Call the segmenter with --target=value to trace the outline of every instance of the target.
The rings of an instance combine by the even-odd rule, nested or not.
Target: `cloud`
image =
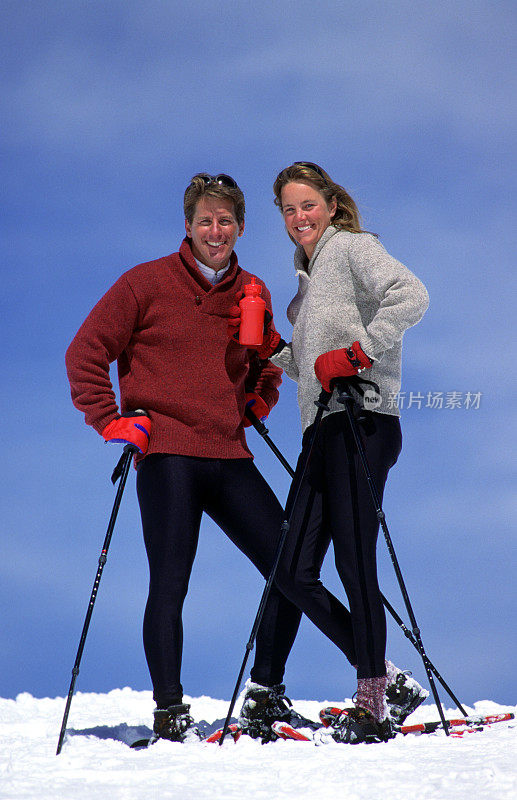
[[[249,125],[249,138],[297,133],[303,140],[329,131],[369,144],[381,135],[393,137],[417,132],[426,139],[432,131],[465,142],[506,139],[515,123],[515,106],[508,101],[516,73],[511,67],[511,13],[501,4],[486,14],[487,4],[470,2],[438,7],[420,3],[348,3],[339,9],[335,3],[274,5],[265,2],[257,19],[231,2],[223,24],[206,3],[193,3],[186,15],[176,6],[150,2],[144,14],[140,3],[114,3],[100,15],[83,4],[77,15],[68,15],[66,5],[55,4],[49,17],[40,20],[34,47],[25,52],[23,63],[5,74],[4,86],[11,108],[11,142],[101,154],[115,144],[125,149],[138,138],[138,159],[161,158],[169,145],[185,147],[193,138],[205,144],[215,132],[223,137],[229,126]],[[153,148],[145,147],[152,136]]]

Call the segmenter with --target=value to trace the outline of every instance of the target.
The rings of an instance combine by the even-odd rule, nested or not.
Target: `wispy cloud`
[[[154,152],[162,136],[175,143],[184,143],[188,131],[202,142],[216,131],[223,133],[232,119],[233,110],[237,105],[262,134],[275,138],[287,127],[291,132],[303,126],[302,136],[321,134],[324,126],[331,126],[335,136],[353,134],[368,143],[383,135],[412,131],[426,137],[433,131],[466,143],[507,137],[515,123],[516,107],[508,99],[515,90],[516,70],[511,68],[514,16],[508,4],[491,5],[468,1],[449,7],[430,7],[420,3],[348,3],[340,8],[333,4],[288,3],[283,9],[271,3],[262,4],[259,21],[229,2],[225,22],[215,19],[210,4],[196,3],[185,15],[173,6],[150,2],[143,12],[140,3],[111,4],[99,18],[94,7],[81,9],[85,35],[61,3],[42,27],[46,33],[4,77],[4,87],[12,112],[11,136],[20,142],[98,152],[134,136],[140,137],[140,157],[144,158],[146,137],[152,137]],[[107,37],[103,27],[113,31],[113,40]]]

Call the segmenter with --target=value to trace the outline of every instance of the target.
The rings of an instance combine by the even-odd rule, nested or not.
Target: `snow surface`
[[[326,798],[349,800],[448,800],[456,797],[465,800],[514,800],[517,796],[517,722],[499,723],[491,728],[459,738],[448,738],[443,734],[399,737],[387,743],[355,746],[333,743],[316,747],[313,743],[280,741],[265,746],[244,736],[236,743],[228,739],[222,747],[205,743],[178,744],[161,741],[148,750],[133,751],[126,744],[150,733],[153,703],[150,692],[139,692],[126,688],[103,694],[76,693],[71,706],[67,736],[60,756],[55,754],[65,703],[64,698],[36,699],[26,692],[13,699],[0,699],[0,798],[15,800],[155,800],[205,800],[248,800],[298,800]],[[226,717],[228,701],[200,697],[187,699],[196,721],[214,722]],[[327,701],[294,701],[295,709],[315,720],[322,705],[343,705],[343,699]],[[480,700],[469,712],[483,713],[516,712],[517,708]],[[410,722],[438,719],[435,706],[425,704],[412,715]],[[447,716],[458,717],[457,710],[448,709]]]

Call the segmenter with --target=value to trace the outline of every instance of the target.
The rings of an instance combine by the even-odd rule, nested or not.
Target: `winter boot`
[[[371,712],[359,706],[354,707],[343,709],[340,715],[332,721],[333,732],[332,737],[336,742],[352,744],[382,742],[387,741],[395,735],[393,731],[389,717],[379,722]]]
[[[279,737],[271,730],[271,724],[276,721],[286,722],[294,728],[309,727],[314,730],[321,726],[294,711],[290,699],[285,696],[285,685],[276,685],[272,687],[267,687],[248,681],[246,685],[246,692],[238,720],[238,725],[242,732],[254,738],[260,738],[264,742],[273,741]]]
[[[153,735],[150,741],[151,745],[159,739],[167,739],[174,742],[184,742],[190,740],[198,740],[202,738],[197,728],[193,725],[194,721],[189,713],[190,709],[190,705],[184,704],[170,705],[167,709],[154,709],[154,716]]]
[[[409,671],[401,671],[394,665],[390,661],[386,661],[386,666],[388,682],[386,690],[386,701],[388,705],[388,711],[391,721],[398,726],[402,725],[408,716],[429,696],[429,692],[417,683]]]

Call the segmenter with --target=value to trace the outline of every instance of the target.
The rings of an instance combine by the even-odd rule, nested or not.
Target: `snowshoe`
[[[199,741],[202,737],[196,726],[193,725],[194,721],[190,713],[190,705],[185,704],[171,705],[166,709],[154,709],[154,717],[153,734],[148,744],[153,744],[160,739],[166,739],[175,742],[183,742],[191,740]]]
[[[424,702],[429,695],[428,691],[418,684],[418,682],[412,677],[410,672],[397,670],[397,674],[388,684],[386,690],[386,699],[390,719],[396,726],[401,726],[408,716],[418,707]]]
[[[233,723],[228,726],[228,730],[227,734],[228,738],[232,739],[236,742],[241,737],[242,732],[238,725]],[[220,741],[224,728],[219,728],[207,737],[205,739],[206,742],[211,743],[217,743]]]
[[[304,741],[313,741],[312,731],[308,731],[304,732],[300,729],[293,728],[288,722],[276,721],[272,723],[272,730],[276,733],[279,738],[287,740]]]
[[[253,738],[260,738],[263,743],[276,740],[278,736],[271,727],[273,722],[280,721],[287,723],[293,728],[309,728],[315,731],[320,725],[304,717],[292,709],[292,702],[285,694],[285,685],[281,684],[270,687],[265,687],[249,681],[242,708],[239,715],[238,724],[243,733]]]
[[[342,709],[326,708],[320,712],[321,721],[327,727],[331,726],[333,730],[332,737],[336,742],[342,743],[357,744],[362,742],[369,743],[388,741],[396,735],[388,718],[380,722],[368,711],[358,706],[354,707]]]

